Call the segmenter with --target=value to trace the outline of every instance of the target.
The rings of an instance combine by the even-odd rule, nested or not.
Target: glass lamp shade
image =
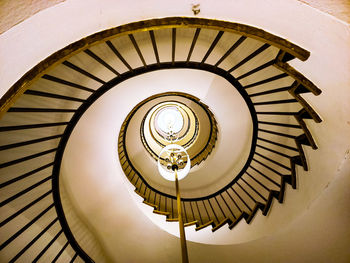
[[[159,155],[158,162],[158,170],[162,177],[166,179],[171,181],[175,181],[175,170],[177,171],[178,181],[186,177],[190,170],[191,165],[189,156],[186,151],[182,146],[175,144],[170,144],[163,148]]]

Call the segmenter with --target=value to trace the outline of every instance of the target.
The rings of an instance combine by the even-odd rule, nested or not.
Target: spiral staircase
[[[316,97],[322,93],[309,79],[291,66],[289,62],[294,60],[307,61],[310,52],[284,39],[257,28],[241,24],[201,18],[171,17],[136,22],[109,29],[84,38],[56,52],[25,74],[1,99],[2,118],[0,122],[1,143],[0,184],[1,189],[0,210],[0,257],[3,262],[40,262],[93,262],[93,252],[82,250],[65,215],[64,195],[60,181],[62,159],[70,137],[85,112],[98,100],[127,80],[151,73],[177,69],[203,71],[223,79],[239,94],[246,104],[252,127],[250,143],[247,147],[247,156],[239,172],[233,172],[214,190],[202,191],[201,195],[194,196],[185,192],[182,198],[183,215],[185,226],[195,225],[196,232],[208,227],[214,232],[225,226],[232,230],[242,219],[249,224],[257,213],[268,216],[273,200],[283,203],[287,185],[297,189],[298,166],[308,171],[308,164],[304,152],[305,148],[317,150],[317,146],[307,125],[311,120],[318,124],[322,120],[304,98],[306,93]],[[143,199],[143,203],[153,208],[153,212],[163,216],[166,221],[177,221],[176,198],[171,190],[158,189],[147,177],[142,169],[135,167],[133,156],[129,155],[125,134],[137,108],[128,114],[120,127],[117,151],[121,168],[139,196]],[[203,151],[206,155],[202,163],[198,165],[204,169],[207,160],[217,153],[212,140],[213,152]],[[225,126],[222,120],[218,119],[218,138]],[[216,105],[207,105],[214,110]]]

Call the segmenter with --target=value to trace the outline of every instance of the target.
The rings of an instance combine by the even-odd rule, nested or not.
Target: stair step
[[[167,218],[166,221],[169,222],[177,222],[178,220],[178,218]]]
[[[231,222],[233,223],[229,225],[229,229],[231,229],[237,224],[238,224],[241,219],[244,218],[247,220],[249,216],[250,215],[245,212],[242,212],[238,218],[233,222]]]
[[[263,211],[266,205],[262,203],[258,202],[257,202],[254,207],[248,218],[246,218],[246,222],[249,224],[256,214],[258,210],[259,209]]]
[[[208,226],[213,224],[214,222],[215,221],[211,220],[206,223],[195,228],[197,229],[194,230],[198,231]]]
[[[170,212],[168,212],[157,210],[156,209],[152,211],[155,213],[161,215],[165,215],[166,216],[170,215]]]
[[[263,212],[262,212],[264,216],[266,216],[271,206],[273,198],[274,198],[278,199],[280,194],[280,192],[275,190],[271,190],[269,194],[268,199],[265,205]]]
[[[197,225],[198,223],[198,221],[196,220],[194,221],[188,222],[184,224],[184,227],[192,226],[193,225]]]
[[[153,207],[156,211],[158,207],[157,206],[157,205],[150,203],[144,200],[143,203],[148,205],[152,207]]]
[[[229,218],[226,218],[223,220],[218,224],[214,227],[212,228],[212,232],[214,232],[227,223],[230,225],[232,222],[233,221]]]
[[[137,189],[135,189],[134,192],[138,194],[140,197],[145,198],[145,196],[139,192],[138,193]]]

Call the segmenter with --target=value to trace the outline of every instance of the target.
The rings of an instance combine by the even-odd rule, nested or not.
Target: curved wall
[[[292,1],[221,1],[220,5],[212,1],[201,1],[201,12],[198,16],[240,22],[258,27],[285,38],[311,51],[311,56],[307,62],[292,61],[292,65],[312,80],[323,92],[319,97],[305,96],[309,103],[318,111],[324,121],[316,127],[312,121],[308,124],[319,147],[318,152],[312,152],[312,159],[308,147],[305,150],[311,169],[306,175],[298,168],[298,191],[287,191],[285,205],[273,208],[274,214],[254,220],[257,231],[263,227],[275,228],[273,217],[282,224],[283,234],[273,236],[268,239],[230,248],[215,247],[207,250],[216,249],[226,258],[234,254],[238,258],[247,260],[252,259],[251,248],[255,251],[261,262],[272,262],[264,259],[268,250],[273,248],[272,258],[277,261],[287,255],[291,256],[293,262],[302,259],[318,260],[327,262],[336,255],[341,263],[350,257],[343,245],[349,242],[348,224],[346,210],[347,204],[341,201],[349,197],[348,190],[343,187],[349,184],[347,176],[350,172],[346,166],[348,159],[343,158],[350,146],[347,134],[350,134],[349,106],[350,96],[349,88],[350,84],[350,61],[349,57],[350,33],[348,26],[301,3]],[[0,36],[1,63],[0,68],[1,95],[28,70],[55,51],[79,39],[103,29],[134,21],[150,18],[179,15],[192,16],[190,1],[179,1],[169,8],[169,3],[154,0],[146,2],[140,0],[137,7],[113,1],[68,1],[43,11],[9,30]],[[317,234],[319,243],[306,249],[297,243],[304,240],[315,241],[311,236]],[[209,254],[203,253],[203,246],[192,244],[190,246],[200,258]],[[307,213],[287,228],[290,216],[303,213]],[[326,247],[324,242],[329,241],[330,237],[332,242]],[[298,230],[303,226],[310,231]],[[329,189],[323,190],[332,180]],[[327,227],[332,232],[323,232]],[[337,206],[329,204],[331,199]],[[292,251],[305,253],[293,254]],[[251,228],[254,226],[244,226],[244,228]],[[152,231],[157,231],[152,227]]]

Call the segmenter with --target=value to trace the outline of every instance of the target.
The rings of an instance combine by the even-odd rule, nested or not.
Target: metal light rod
[[[173,169],[175,170],[175,182],[177,201],[177,206],[178,216],[180,235],[181,249],[182,259],[182,263],[187,263],[189,262],[188,257],[187,247],[185,233],[183,221],[182,216],[181,200],[180,195],[179,183],[177,173],[177,169]]]

